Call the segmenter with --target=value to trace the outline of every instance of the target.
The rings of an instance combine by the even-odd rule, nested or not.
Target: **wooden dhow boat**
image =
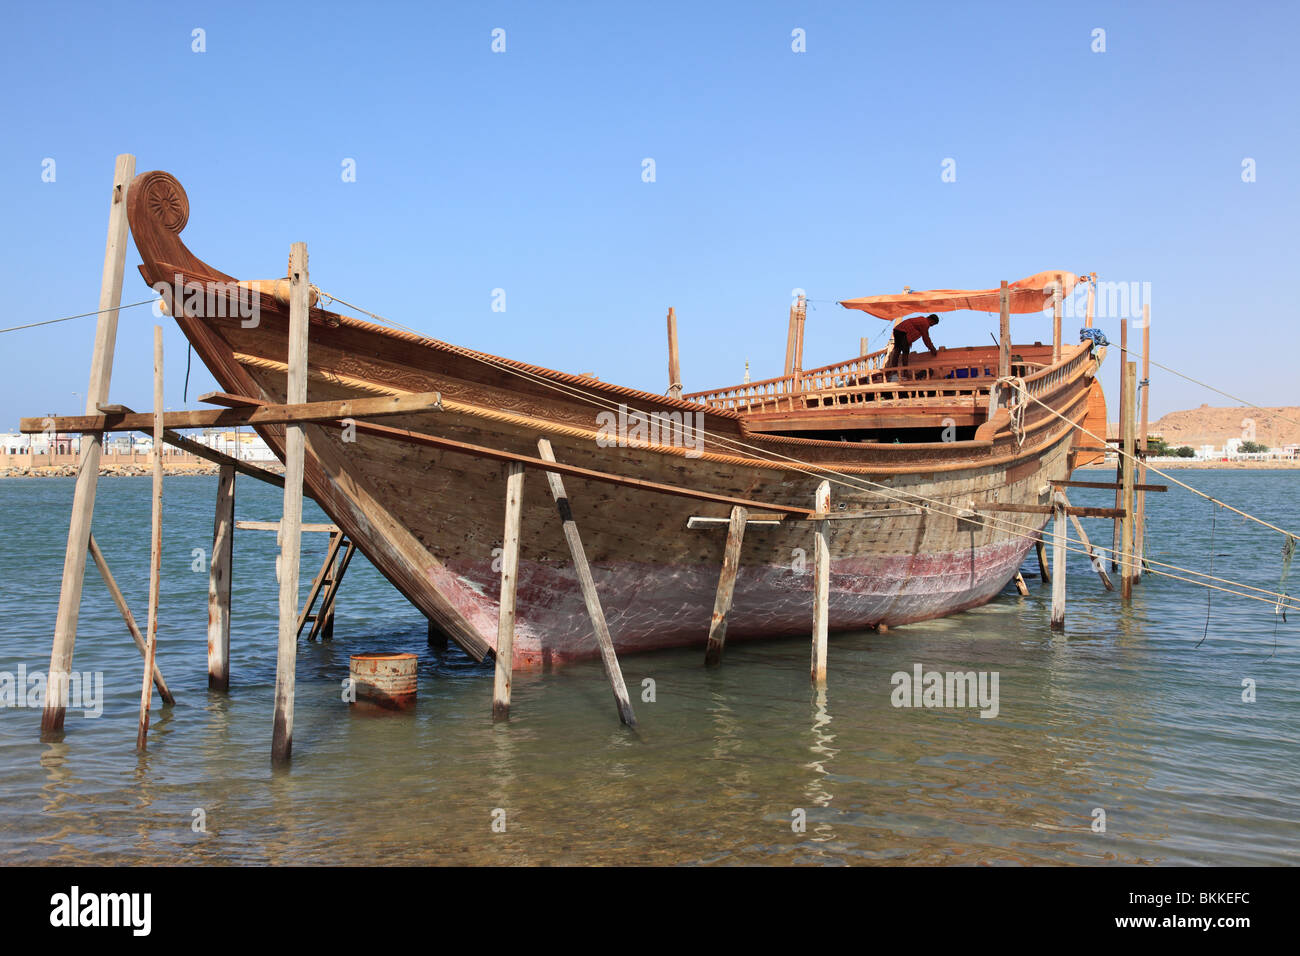
[[[601,601],[618,652],[704,643],[709,629],[733,499],[751,502],[727,628],[731,640],[808,633],[813,612],[810,512],[819,483],[832,480],[830,551],[829,625],[832,632],[922,621],[986,603],[1009,583],[1047,518],[1037,513],[1010,514],[1013,522],[971,520],[973,502],[1042,506],[1052,479],[1064,479],[1092,453],[1080,448],[1078,424],[1104,434],[1105,408],[1096,374],[1105,350],[1088,341],[1067,345],[1042,344],[953,348],[912,357],[906,369],[888,369],[881,351],[811,370],[799,369],[803,318],[798,308],[791,327],[796,358],[781,377],[671,398],[506,359],[314,307],[309,311],[308,402],[440,392],[442,408],[384,421],[402,435],[364,432],[351,441],[338,427],[306,424],[305,490],[390,582],[444,632],[478,660],[491,653],[496,641],[505,477],[507,456],[537,456],[538,438],[549,439],[557,462],[629,479],[620,483],[564,477]],[[138,175],[128,192],[128,217],[145,281],[159,290],[201,360],[227,392],[277,404],[286,400],[289,307],[277,280],[242,283],[195,257],[179,237],[190,215],[187,196],[174,176],[155,170]],[[597,655],[592,627],[545,481],[525,483],[513,666],[530,667]],[[1001,290],[941,290],[844,302],[884,317],[959,309],[1000,310]],[[1076,276],[1049,272],[1007,287],[1007,312],[1039,312],[1055,290],[1068,295]],[[263,425],[257,431],[283,459],[284,426]],[[696,497],[661,493],[650,484],[700,491]],[[257,318],[250,322],[235,305],[251,297]],[[464,452],[456,443],[500,452],[496,457]],[[1029,396],[1007,386],[999,361]]]

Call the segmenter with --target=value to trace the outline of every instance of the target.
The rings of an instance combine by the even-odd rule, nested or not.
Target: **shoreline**
[[[29,468],[0,469],[0,479],[11,478],[53,478],[76,477],[78,470],[75,464]],[[163,467],[163,477],[190,476],[216,476],[219,472],[219,466],[210,462],[198,465],[165,463]],[[152,477],[152,467],[147,465],[114,465],[100,468],[98,477]],[[255,467],[260,467],[273,474],[284,475],[284,467],[279,461],[270,463],[248,462]]]

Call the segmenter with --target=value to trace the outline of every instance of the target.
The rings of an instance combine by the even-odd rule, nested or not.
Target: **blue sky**
[[[918,287],[985,287],[1057,267],[1151,286],[1153,359],[1265,405],[1300,404],[1294,286],[1300,204],[1295,6],[1287,4],[811,4],[137,4],[134,10],[97,3],[9,5],[0,37],[0,184],[6,327],[96,308],[114,155],[134,152],[138,170],[168,169],[188,188],[192,211],[184,239],[198,256],[243,279],[283,275],[290,242],[308,242],[312,280],[322,288],[444,340],[661,393],[667,384],[664,314],[671,304],[679,315],[683,379],[687,391],[739,381],[748,359],[755,379],[780,372],[791,289],[810,294],[805,367],[846,359],[884,323],[830,301]],[[84,399],[94,319],[0,335],[0,430],[27,414],[72,413]],[[151,404],[151,315],[147,306],[122,314],[111,400],[147,410]],[[1153,372],[1152,414],[1224,400],[1161,372]],[[939,345],[986,343],[997,317],[962,312],[940,326]],[[181,408],[186,344],[168,319],[166,325],[166,405]],[[1050,320],[1017,318],[1017,340],[1050,339]],[[123,302],[148,297],[130,250]],[[214,383],[196,362],[188,402]],[[506,30],[506,53],[492,53],[492,29]],[[1113,352],[1104,376],[1111,395],[1119,375]],[[806,53],[791,51],[793,29],[806,31]],[[956,182],[941,181],[943,160],[956,160]],[[192,52],[193,29],[205,30],[206,53]],[[1243,159],[1255,160],[1257,181],[1242,182]],[[495,288],[506,290],[506,312],[491,311]],[[356,160],[356,182],[341,180],[343,160]],[[655,182],[642,182],[642,159],[655,160]],[[1094,28],[1105,29],[1105,53],[1092,52]],[[55,159],[56,181],[42,182],[44,159]],[[1097,323],[1117,340],[1117,321]]]

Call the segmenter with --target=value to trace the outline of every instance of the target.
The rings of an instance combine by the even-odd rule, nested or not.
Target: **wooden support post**
[[[1021,596],[1026,596],[1029,594],[1029,590],[1024,580],[1021,572],[1017,571],[1014,578],[1014,582],[1018,591]]]
[[[869,353],[869,347],[870,341],[869,337],[860,337],[860,357],[866,357]]]
[[[669,385],[668,394],[670,398],[681,399],[682,389],[678,345],[677,323],[674,309],[670,307],[667,316],[667,323],[669,358]]]
[[[209,585],[208,590],[209,612],[207,640],[209,690],[223,692],[229,691],[229,663],[231,588],[233,568],[234,510],[236,469],[229,465],[220,465],[218,475],[218,484],[214,522],[214,536],[209,565]]]
[[[89,551],[122,617],[133,640],[141,654],[143,659],[147,660],[147,645],[129,608],[125,599],[110,570],[106,560],[92,533],[89,540]],[[165,704],[174,705],[175,699],[168,688],[155,659],[152,671],[154,685]]]
[[[287,424],[285,428],[285,478],[282,520],[279,535],[279,630],[273,726],[272,757],[273,762],[287,762],[291,756],[294,710],[299,571],[301,543],[302,495],[305,447],[305,436],[301,425]],[[290,316],[287,348],[288,358],[286,404],[305,403],[307,396],[309,280],[307,246],[298,241],[291,246],[289,269],[290,289]]]
[[[1122,440],[1123,424],[1127,419],[1126,400],[1127,396],[1126,381],[1128,329],[1128,322],[1125,317],[1121,322],[1121,338],[1120,359],[1119,420]],[[1116,518],[1113,525],[1113,544],[1111,554],[1111,571],[1119,571],[1119,556],[1122,550],[1121,543],[1121,519]],[[1124,459],[1121,453],[1117,462],[1116,481],[1118,485],[1115,494],[1115,508],[1121,508],[1123,492],[1122,488]],[[1108,440],[1112,436],[1107,435]]]
[[[511,680],[516,609],[516,595],[519,561],[522,505],[525,470],[521,463],[510,463],[508,467],[502,552],[501,583],[492,713],[494,721],[508,719],[511,699]]]
[[[427,642],[428,646],[436,650],[446,650],[448,646],[448,640],[446,634],[436,625],[432,619],[427,620]]]
[[[1138,440],[1141,452],[1137,478],[1139,488],[1136,499],[1134,542],[1134,583],[1141,583],[1144,558],[1145,492],[1141,487],[1146,484],[1147,470],[1146,460],[1148,448],[1149,410],[1150,384],[1149,380],[1150,324],[1150,304],[1143,304],[1143,335],[1142,384]]]
[[[748,510],[740,506],[734,506],[731,512],[722,566],[710,623],[705,659],[705,665],[715,665],[720,662],[724,648],[727,619],[733,600],[743,538],[748,518]]]
[[[1123,441],[1121,462],[1122,468],[1122,496],[1124,515],[1121,519],[1121,552],[1122,558],[1121,597],[1126,601],[1131,600],[1134,577],[1134,549],[1133,536],[1134,486],[1135,427],[1134,414],[1136,410],[1136,362],[1125,362],[1125,401],[1126,415],[1121,424]]]
[[[1001,379],[1010,376],[1011,334],[1010,329],[1009,290],[1007,280],[1002,280],[999,292],[1000,320],[999,357],[998,374]]]
[[[56,735],[63,730],[69,673],[71,669],[102,449],[102,434],[83,435],[80,446],[79,463],[67,543],[47,681],[47,694],[41,722],[41,735]],[[105,254],[102,273],[95,342],[86,397],[86,414],[94,414],[97,404],[108,399],[127,245],[126,197],[135,171],[135,157],[122,153],[116,160]]]
[[[1052,586],[1051,629],[1059,631],[1064,629],[1065,614],[1067,565],[1066,536],[1066,504],[1060,493],[1056,492],[1053,496],[1054,515],[1053,522],[1053,577]]]
[[[163,474],[162,459],[164,445],[163,438],[164,391],[163,386],[163,334],[161,326],[154,326],[154,395],[153,466],[151,525],[150,580],[148,596],[145,663],[142,680],[142,691],[138,725],[137,750],[146,750],[156,654],[161,565],[162,535],[161,531]]]
[[[1085,319],[1085,328],[1092,328],[1094,319],[1095,295],[1095,286],[1096,278],[1094,273],[1089,278],[1087,301]]]
[[[814,522],[814,548],[813,617],[811,677],[813,684],[819,687],[825,686],[827,673],[828,613],[830,560],[828,539],[829,531],[829,521],[825,519]],[[830,509],[830,481],[821,481],[815,495],[815,511],[820,515],[828,514]]]
[[[1062,297],[1063,293],[1062,282],[1062,275],[1056,274],[1055,288],[1053,292],[1053,305],[1054,309],[1053,324],[1053,347],[1052,360],[1054,365],[1060,362],[1062,353]]]
[[[1039,565],[1040,580],[1044,583],[1050,583],[1052,579],[1047,560],[1045,544],[1040,533],[1035,540],[1036,555]]]
[[[575,569],[600,650],[603,664],[614,695],[622,722],[629,727],[636,727],[635,717],[590,569],[561,476],[557,472],[547,471],[547,479],[562,522],[563,531],[574,561]],[[549,439],[538,439],[539,456],[547,462],[556,462]]]

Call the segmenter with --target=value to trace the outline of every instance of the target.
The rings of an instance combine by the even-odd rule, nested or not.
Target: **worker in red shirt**
[[[916,316],[899,323],[894,329],[893,342],[893,350],[888,367],[908,366],[911,346],[918,338],[922,339],[932,355],[938,352],[930,337],[930,329],[940,321],[935,313],[927,316]]]

